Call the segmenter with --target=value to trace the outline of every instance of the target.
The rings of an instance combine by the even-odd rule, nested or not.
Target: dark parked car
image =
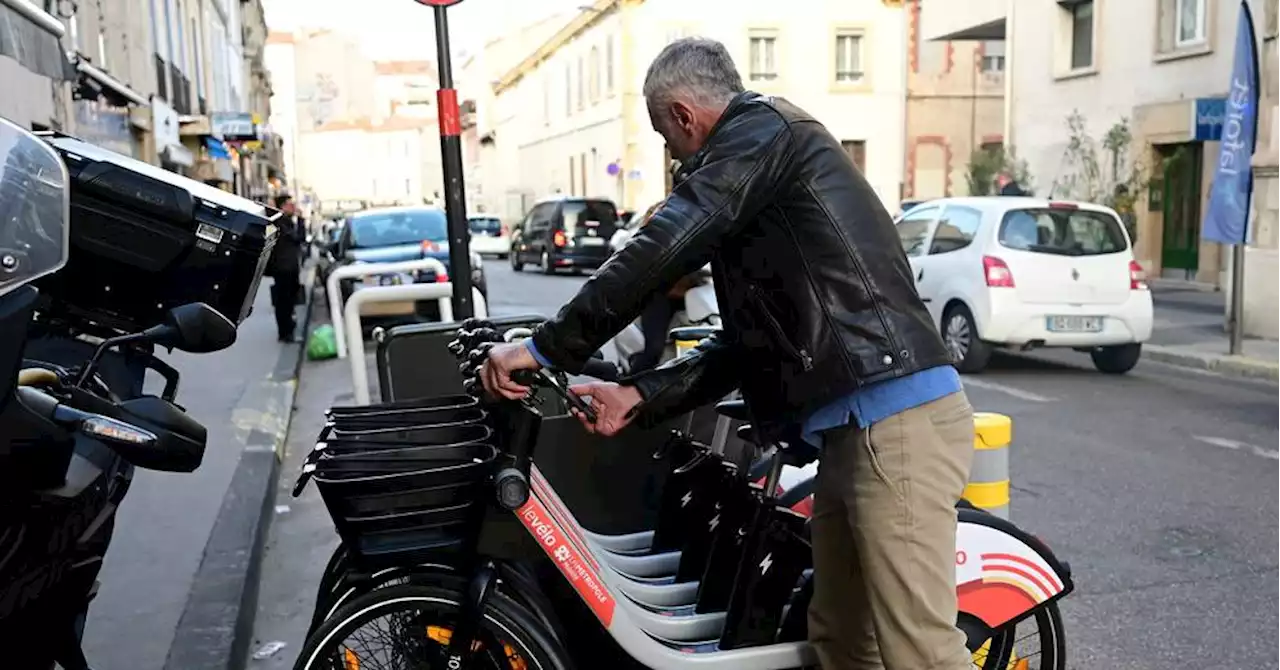
[[[441,275],[424,271],[388,274],[365,279],[381,285],[446,282],[453,273],[449,256],[447,224],[445,213],[441,208],[423,206],[375,209],[360,212],[348,218],[337,240],[334,254],[341,264],[360,263],[386,263],[434,257],[445,266],[449,274]],[[390,318],[416,315],[428,319],[439,319],[437,301],[431,300],[415,303],[370,303],[361,311],[364,315]],[[488,297],[483,264],[477,253],[471,252],[471,279],[487,301]],[[359,284],[360,280],[347,280],[343,285],[344,301]]]
[[[527,264],[537,265],[544,273],[551,274],[560,269],[579,271],[596,269],[608,259],[612,252],[609,242],[619,222],[617,207],[609,200],[568,197],[541,201],[534,206],[517,227],[513,237],[510,257],[512,268],[518,272]]]

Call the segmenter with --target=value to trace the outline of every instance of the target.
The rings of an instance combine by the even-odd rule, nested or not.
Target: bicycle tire
[[[307,635],[309,636],[344,605],[355,598],[375,590],[405,583],[422,586],[433,586],[450,590],[464,590],[467,580],[455,569],[445,564],[421,564],[417,565],[384,569],[370,576],[368,580],[350,585],[344,589],[341,579],[323,599],[317,601]],[[566,632],[554,613],[553,605],[527,570],[514,564],[503,564],[499,588],[503,594],[515,601],[531,613],[546,630],[550,631],[555,640],[562,643],[566,638]]]
[[[1062,617],[1058,603],[1054,601],[1036,611],[1024,620],[1035,620],[1039,632],[1042,662],[1039,670],[1066,670],[1066,648]],[[1017,624],[996,630],[990,641],[990,651],[982,670],[1004,670],[1010,667],[1017,637]]]
[[[458,592],[440,588],[411,585],[399,585],[382,588],[363,595],[346,604],[306,640],[294,664],[294,670],[320,670],[326,658],[325,652],[339,644],[366,623],[385,615],[408,610],[427,611],[451,624],[461,609],[462,595]],[[531,670],[574,670],[568,654],[541,626],[533,615],[509,598],[498,592],[489,595],[483,614],[480,634],[515,649]]]

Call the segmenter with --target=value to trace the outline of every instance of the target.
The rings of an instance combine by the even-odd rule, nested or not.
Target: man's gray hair
[[[643,87],[643,95],[650,104],[665,104],[684,96],[691,102],[707,106],[726,103],[744,89],[739,73],[726,47],[718,41],[699,37],[686,37],[668,44],[657,56],[648,69]]]

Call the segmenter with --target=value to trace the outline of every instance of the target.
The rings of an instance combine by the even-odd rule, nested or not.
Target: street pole
[[[462,0],[415,0],[433,8],[435,25],[439,86],[437,97],[445,204],[448,231],[454,318],[459,322],[474,315],[469,247],[469,231],[467,223],[461,144],[460,110],[453,82],[447,15],[447,8]]]
[[[1231,295],[1229,323],[1230,328],[1229,355],[1242,355],[1244,326],[1243,321],[1244,301],[1243,296],[1244,278],[1245,244],[1239,243],[1232,246]]]

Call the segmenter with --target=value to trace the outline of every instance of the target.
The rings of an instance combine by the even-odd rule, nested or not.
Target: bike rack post
[[[427,300],[434,299],[442,300],[441,309],[442,322],[453,321],[451,302],[453,286],[451,282],[410,284],[391,286],[374,286],[361,288],[354,292],[345,305],[343,321],[352,377],[355,405],[366,405],[370,403],[369,385],[360,308],[365,303]],[[473,286],[474,313],[477,318],[488,318],[487,305],[481,292]]]
[[[408,272],[420,270],[432,270],[438,275],[448,275],[447,268],[436,258],[422,258],[413,260],[385,263],[354,263],[342,266],[331,271],[326,281],[326,298],[329,306],[331,322],[337,336],[337,358],[347,358],[347,347],[341,335],[344,331],[342,298],[340,288],[341,280],[358,278],[400,272]],[[450,295],[439,298],[442,321],[452,321],[452,304]],[[448,309],[446,318],[446,303]]]

